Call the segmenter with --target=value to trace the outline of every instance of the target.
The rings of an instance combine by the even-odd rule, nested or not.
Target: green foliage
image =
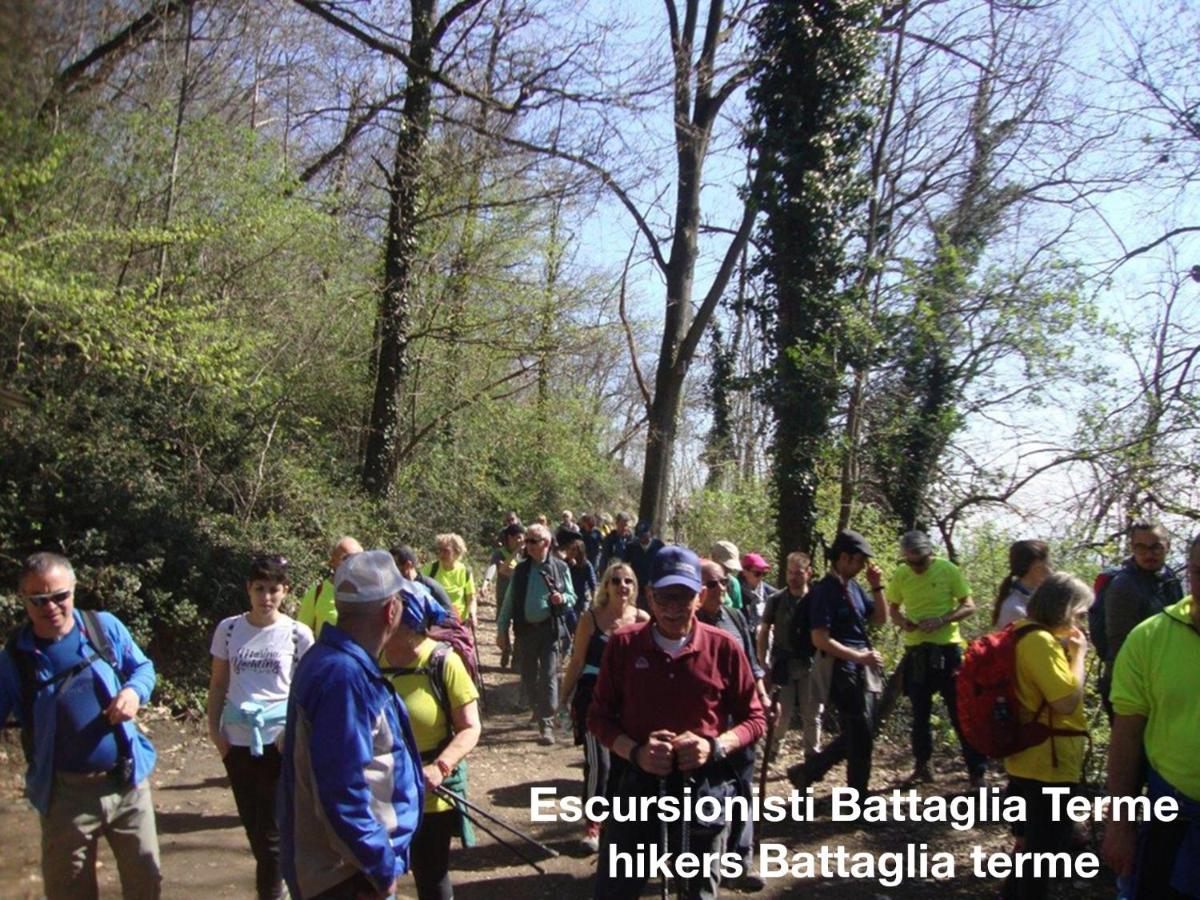
[[[764,214],[760,240],[765,291],[764,316],[770,324],[776,359],[770,393],[775,414],[774,469],[778,499],[777,526],[783,547],[810,548],[816,519],[817,472],[852,346],[846,324],[861,298],[846,251],[866,199],[866,185],[857,164],[872,125],[872,70],[875,54],[875,21],[880,9],[876,2],[763,4],[753,25],[757,46],[754,80],[749,92],[755,123],[746,140],[758,150],[760,173],[754,189]]]

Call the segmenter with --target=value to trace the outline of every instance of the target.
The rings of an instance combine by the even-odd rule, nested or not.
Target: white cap
[[[362,603],[383,600],[396,594],[408,584],[399,571],[392,556],[387,550],[377,549],[348,555],[338,567],[334,576],[335,596],[337,601],[343,603]]]

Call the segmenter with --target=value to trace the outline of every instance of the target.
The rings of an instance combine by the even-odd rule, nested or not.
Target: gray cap
[[[347,556],[339,566],[334,576],[335,598],[340,603],[363,603],[383,600],[396,594],[409,583],[400,573],[392,556],[387,550],[376,549]]]
[[[911,530],[902,535],[900,539],[900,548],[902,552],[912,552],[920,554],[923,556],[930,555],[933,551],[933,545],[928,535],[920,530]]]

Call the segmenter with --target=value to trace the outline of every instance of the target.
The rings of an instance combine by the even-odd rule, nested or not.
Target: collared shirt
[[[924,572],[918,574],[906,562],[899,565],[887,585],[887,596],[889,601],[900,606],[908,619],[916,622],[949,614],[957,608],[961,599],[970,596],[971,589],[960,569],[950,561],[942,558],[933,558]],[[927,643],[942,645],[958,643],[965,646],[958,622],[950,622],[934,631],[926,632],[916,629],[904,632],[905,646]]]
[[[608,748],[623,734],[642,744],[653,731],[664,729],[677,733],[688,731],[703,737],[716,737],[730,729],[737,735],[739,748],[750,744],[765,734],[765,717],[757,694],[748,658],[737,641],[719,629],[696,621],[688,643],[675,659],[654,644],[653,623],[643,623],[620,629],[610,637],[588,715],[588,729]]]
[[[124,624],[112,614],[100,612],[98,617],[118,660],[118,672],[102,660],[92,665],[97,684],[110,699],[126,687],[132,689],[142,705],[148,702],[156,681],[154,666],[132,639]],[[43,815],[48,812],[54,778],[55,745],[58,740],[74,740],[76,735],[57,735],[58,718],[55,687],[44,687],[36,692],[32,712],[33,718],[34,758],[28,761],[26,776],[26,792],[31,804]],[[130,754],[133,766],[132,779],[134,786],[143,782],[153,770],[156,758],[154,747],[131,720],[114,726],[118,741]],[[18,720],[22,714],[20,679],[16,664],[5,650],[0,652],[0,722],[6,721],[15,709]],[[37,648],[31,625],[27,622],[18,634],[15,650],[33,655],[35,676],[38,683],[49,681],[52,675],[51,663],[47,655]],[[95,653],[87,641],[79,642],[80,661]],[[82,619],[78,610],[72,610],[76,629],[82,629]]]
[[[576,599],[568,568],[565,563],[558,561],[559,573],[567,573],[565,578],[556,578],[555,558],[549,555],[542,563],[535,563],[530,557],[523,561],[529,563],[529,574],[524,598],[515,598],[515,592],[520,579],[514,576],[509,580],[497,619],[497,631],[502,634],[507,633],[508,626],[514,619],[514,604],[522,599],[524,603],[523,609],[525,622],[531,624],[546,622],[554,612],[549,600],[551,591],[542,572],[553,581],[557,580],[558,591],[563,595],[563,607],[573,607]]]

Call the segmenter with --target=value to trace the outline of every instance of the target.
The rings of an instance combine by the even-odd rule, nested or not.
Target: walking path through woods
[[[529,824],[529,792],[534,786],[554,786],[562,794],[579,791],[583,750],[572,746],[566,734],[553,749],[539,747],[527,713],[518,711],[516,675],[499,670],[491,619],[485,618],[480,637],[488,702],[482,741],[470,757],[471,799],[519,825],[561,854],[544,862],[545,875],[539,875],[483,833],[476,849],[452,851],[457,900],[494,900],[502,896],[565,899],[590,897],[595,860],[579,843],[583,828],[563,823]],[[167,898],[252,897],[253,863],[221,765],[206,738],[203,722],[174,720],[162,709],[147,709],[140,718],[159,751],[159,761],[153,779]],[[957,877],[951,881],[912,879],[892,888],[874,881],[770,879],[758,896],[771,899],[799,893],[819,898],[901,898],[994,896],[997,883],[977,880],[970,873],[970,848],[977,843],[992,854],[1010,843],[1003,825],[989,825],[964,833],[943,825],[832,823],[827,814],[814,823],[766,825],[764,840],[786,844],[793,851],[818,852],[821,845],[844,845],[848,851],[898,852],[909,843],[955,854]],[[0,751],[0,833],[4,836],[0,860],[0,896],[10,900],[41,897],[39,828],[36,816],[21,797],[23,764],[14,729],[6,729]],[[875,788],[892,789],[911,768],[901,747],[876,746]],[[939,750],[937,783],[923,791],[951,793],[967,790],[959,759]],[[1108,898],[1115,894],[1111,877],[1104,870],[1095,880],[1062,883],[1060,892],[1082,898]],[[99,871],[103,896],[120,896],[115,864],[102,842]],[[773,770],[769,792],[784,795],[791,789],[780,770]],[[401,881],[400,897],[415,897],[410,878]],[[794,731],[781,758],[795,759]],[[841,784],[844,773],[835,768],[825,784]],[[657,895],[657,882],[650,883],[645,896]],[[481,604],[481,617],[491,616],[495,610]],[[1002,776],[992,773],[991,784],[1003,784]]]

